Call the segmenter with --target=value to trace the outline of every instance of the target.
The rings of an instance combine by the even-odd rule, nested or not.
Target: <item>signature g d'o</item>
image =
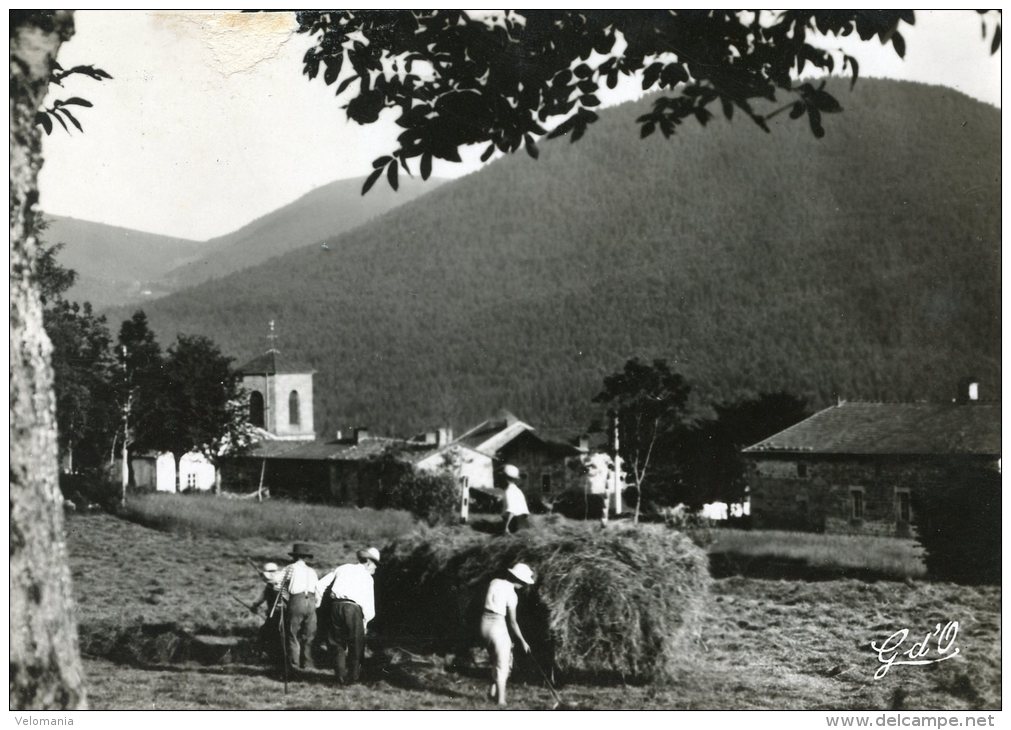
[[[947,660],[959,655],[960,651],[955,645],[960,623],[956,621],[949,621],[943,626],[939,623],[919,641],[906,648],[906,643],[910,636],[909,630],[904,628],[894,633],[879,644],[873,641],[869,644],[877,654],[879,660],[882,664],[874,674],[874,679],[882,679],[893,665],[915,665],[919,666],[932,664]]]

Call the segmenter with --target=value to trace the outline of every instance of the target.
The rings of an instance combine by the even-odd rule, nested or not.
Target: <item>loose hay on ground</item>
[[[600,526],[557,521],[509,537],[487,536],[462,527],[419,531],[386,547],[377,589],[382,631],[390,637],[422,639],[438,649],[455,650],[475,642],[484,593],[490,579],[519,560],[531,565],[539,578],[529,597],[521,600],[520,618],[526,635],[536,647],[544,647],[554,665],[563,675],[660,683],[673,677],[680,656],[699,633],[711,582],[705,553],[682,534],[661,526]]]

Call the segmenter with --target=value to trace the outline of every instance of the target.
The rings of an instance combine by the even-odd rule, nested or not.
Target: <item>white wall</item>
[[[195,452],[191,452],[182,456],[180,460],[180,477],[179,484],[180,490],[191,488],[207,491],[213,489],[215,482],[215,467],[200,454]],[[169,452],[164,452],[157,457],[156,464],[156,490],[160,492],[175,492],[176,486],[174,456]]]
[[[458,479],[467,478],[469,487],[494,488],[493,466],[491,457],[459,446],[451,446],[446,450],[431,456],[417,464],[418,469],[428,471],[436,471],[446,468],[448,463],[452,465],[452,474]]]

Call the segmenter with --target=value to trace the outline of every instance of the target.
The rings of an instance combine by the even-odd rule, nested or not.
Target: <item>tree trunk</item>
[[[34,233],[34,206],[38,199],[37,176],[42,163],[39,130],[33,119],[46,93],[52,64],[60,47],[73,33],[73,14],[65,11],[11,11],[10,16],[10,455],[10,579],[10,709],[74,709],[86,707],[72,593],[64,539],[62,505],[58,484],[58,455],[52,373],[50,361],[51,346],[43,328],[42,309],[32,270],[38,246]]]

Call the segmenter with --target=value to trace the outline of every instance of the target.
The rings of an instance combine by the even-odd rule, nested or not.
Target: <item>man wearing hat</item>
[[[339,683],[345,685],[358,681],[365,648],[365,636],[368,624],[375,616],[374,583],[373,577],[380,562],[380,553],[374,546],[357,551],[358,562],[339,566],[316,583],[316,606],[320,605],[326,597],[330,602],[330,631],[328,642],[335,648],[335,672]],[[331,596],[326,596],[328,590]]]
[[[513,464],[505,464],[502,472],[506,482],[504,490],[503,535],[528,527],[529,511],[524,492],[515,484],[520,476],[519,470]]]
[[[280,653],[278,645],[280,629],[279,624],[281,611],[277,611],[271,616],[285,574],[276,563],[269,562],[264,564],[260,572],[261,577],[264,583],[261,595],[250,607],[250,611],[255,614],[261,605],[265,605],[265,620],[259,632],[259,639],[260,645],[272,663],[277,661]]]
[[[517,563],[491,580],[486,593],[480,631],[491,660],[491,683],[488,690],[488,697],[500,706],[506,705],[506,683],[511,670],[513,641],[510,635],[515,638],[524,654],[530,654],[530,647],[523,636],[517,621],[518,591],[535,584],[535,578],[532,570],[526,563]]]
[[[281,599],[284,603],[284,619],[286,659],[291,669],[305,668],[310,661],[310,647],[316,628],[316,587],[318,580],[315,570],[306,565],[304,560],[313,558],[310,546],[304,543],[295,543],[290,555],[296,560],[285,568],[282,581]]]

